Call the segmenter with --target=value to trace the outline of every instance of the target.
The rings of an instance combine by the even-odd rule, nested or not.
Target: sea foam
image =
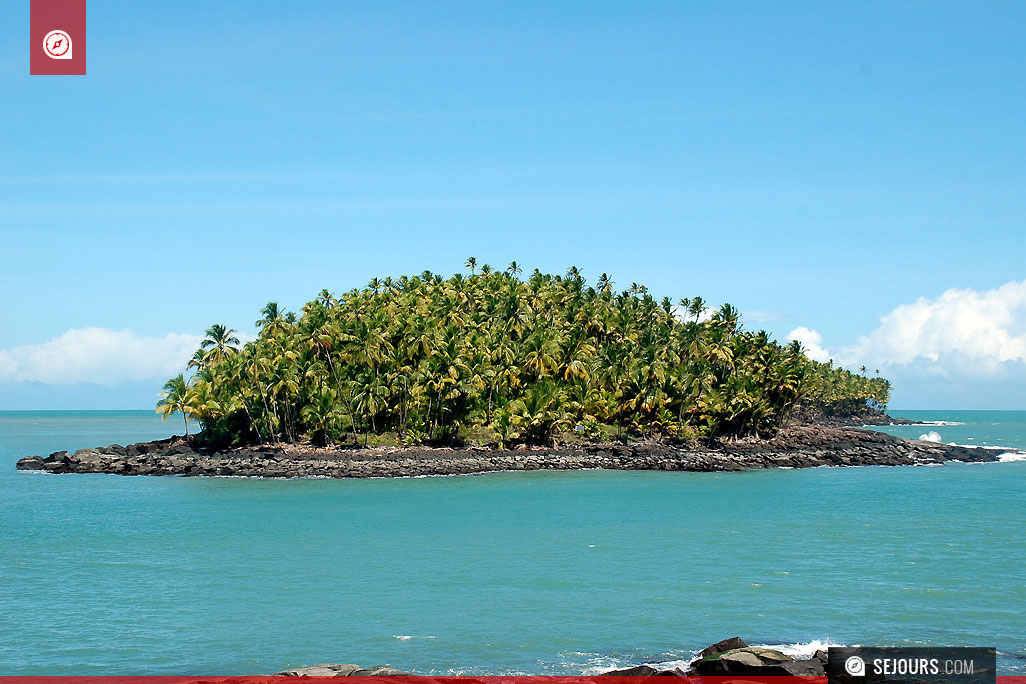
[[[817,651],[826,650],[831,646],[842,646],[826,637],[826,639],[819,639],[804,643],[780,644],[760,644],[757,646],[761,647],[774,649],[798,659],[810,659]]]

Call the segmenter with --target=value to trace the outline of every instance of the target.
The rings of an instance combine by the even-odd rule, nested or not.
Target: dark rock
[[[361,670],[360,666],[353,664],[320,664],[307,667],[287,670],[276,673],[272,676],[301,677],[338,677],[349,676]]]
[[[412,673],[393,668],[388,665],[380,665],[364,669],[358,669],[350,673],[350,676],[388,677],[401,676],[408,676]]]
[[[73,461],[66,456],[61,460],[67,463],[71,463],[84,464],[90,466],[96,466],[101,462],[103,455],[95,449],[83,449],[75,452],[73,456]]]
[[[815,657],[811,659],[803,660],[796,660],[789,662],[780,663],[779,666],[785,670],[789,676],[803,676],[826,677],[826,662]]]
[[[753,647],[745,647],[730,650],[707,657],[695,662],[688,674],[704,676],[734,676],[738,675],[751,676],[786,676],[791,674],[785,665],[795,662],[793,658],[773,649]]]
[[[649,665],[639,665],[633,667],[605,672],[602,676],[638,677],[657,676],[664,672],[674,673],[672,670],[660,670]]]
[[[397,448],[317,448],[303,445],[242,447],[218,452],[206,451],[181,438],[80,450],[72,455],[59,451],[42,459],[44,471],[57,473],[65,472],[170,475],[238,475],[289,478],[313,475],[346,478],[465,474],[507,470],[562,470],[586,468],[716,472],[742,471],[754,468],[883,465],[910,465],[943,462],[947,460],[980,461],[998,460],[992,450],[963,448],[899,438],[873,431],[817,425],[788,427],[770,439],[747,438],[708,446],[695,444],[683,446],[652,442],[625,444],[594,444],[586,447],[560,446],[543,449],[436,448],[421,446]],[[37,460],[24,464],[38,466]]]
[[[711,645],[699,652],[698,658],[705,658],[731,650],[748,647],[748,644],[743,641],[740,637],[731,637]]]
[[[16,468],[20,470],[43,470],[45,466],[43,457],[38,456],[33,456],[21,459],[16,464]]]

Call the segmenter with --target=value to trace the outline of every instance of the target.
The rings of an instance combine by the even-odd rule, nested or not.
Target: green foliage
[[[743,330],[737,310],[727,304],[702,321],[706,303],[700,298],[656,301],[641,284],[616,294],[611,278],[603,273],[596,288],[588,287],[576,266],[561,277],[535,272],[524,281],[516,261],[502,273],[468,258],[470,273],[446,279],[426,271],[419,276],[371,280],[367,288],[351,291],[338,298],[325,290],[297,316],[270,302],[261,312],[258,338],[240,348],[234,331],[214,325],[190,364],[198,369],[190,385],[180,376],[170,381],[158,412],[182,411],[202,421],[205,439],[216,443],[280,442],[441,443],[458,439],[460,434],[490,434],[501,447],[519,441],[549,444],[560,432],[583,438],[638,435],[679,441],[773,433],[800,406],[809,411],[861,413],[887,403],[889,383],[809,360],[796,342],[782,347],[764,333]]]

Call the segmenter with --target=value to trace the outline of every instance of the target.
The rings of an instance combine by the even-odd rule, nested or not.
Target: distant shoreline
[[[64,473],[105,473],[127,475],[236,476],[275,478],[355,478],[477,474],[500,471],[565,470],[589,469],[724,472],[771,468],[803,468],[827,466],[908,465],[938,464],[948,461],[979,462],[998,461],[997,456],[984,450],[901,438],[871,430],[818,424],[787,427],[772,439],[752,439],[705,445],[679,446],[652,441],[625,443],[592,443],[509,449],[485,447],[395,447],[341,448],[282,445],[263,445],[219,451],[199,449],[192,441],[179,437],[122,446],[116,445],[23,458],[17,462],[17,469]]]

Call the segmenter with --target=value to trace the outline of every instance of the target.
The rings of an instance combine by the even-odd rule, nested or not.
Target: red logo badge
[[[30,35],[30,73],[34,75],[86,75],[86,0],[31,0]]]

